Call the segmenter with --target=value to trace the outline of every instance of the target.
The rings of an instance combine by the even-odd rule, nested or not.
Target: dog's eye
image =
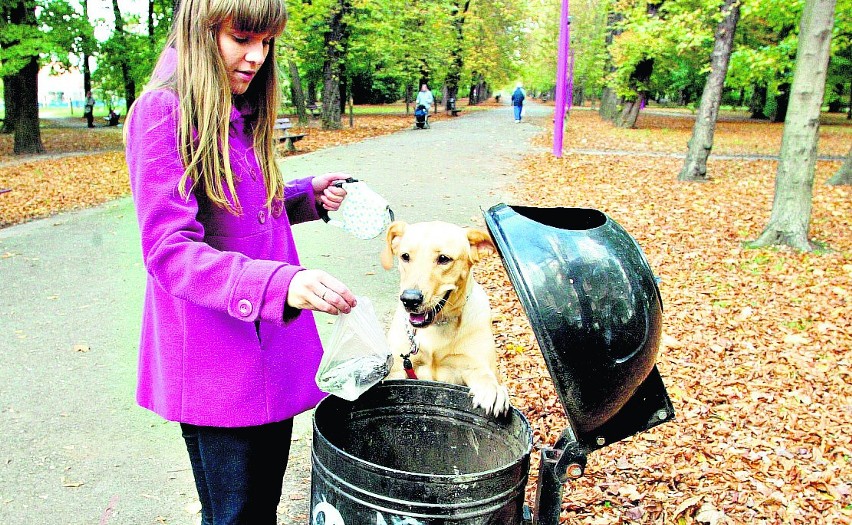
[[[401,253],[400,259],[404,262],[409,262],[410,260],[410,255],[407,253],[403,253],[402,255]]]
[[[452,258],[449,257],[445,255],[441,254],[442,255],[439,255],[437,259],[437,263],[440,265],[446,265],[452,262]]]

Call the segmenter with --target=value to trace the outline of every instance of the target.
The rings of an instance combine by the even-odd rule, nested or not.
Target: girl
[[[300,267],[290,225],[318,218],[321,210],[337,210],[346,193],[332,184],[347,174],[328,174],[285,183],[273,157],[272,130],[279,102],[274,45],[287,20],[284,0],[182,0],[176,13],[172,34],[148,85],[128,116],[125,129],[126,155],[141,235],[142,255],[148,275],[142,321],[136,401],[168,420],[180,422],[202,507],[202,524],[274,524],[289,452],[293,416],[314,407],[323,395],[313,382],[322,350],[311,310],[333,314],[351,311],[356,299],[346,286],[327,273]]]

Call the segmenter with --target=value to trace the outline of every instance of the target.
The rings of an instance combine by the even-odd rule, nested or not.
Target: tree
[[[739,0],[725,0],[722,9],[722,19],[716,28],[714,49],[711,58],[711,70],[706,81],[683,168],[678,176],[678,180],[687,181],[706,180],[706,162],[712,148],[715,129],[721,98],[740,10]]]
[[[2,2],[3,27],[1,42],[2,52],[0,56],[1,69],[4,79],[4,96],[14,101],[12,111],[7,110],[6,119],[12,119],[12,126],[14,130],[14,154],[39,153],[44,151],[40,133],[37,96],[38,88],[39,54],[45,49],[41,31],[38,26],[33,2],[20,0],[13,2]]]
[[[852,185],[852,146],[844,162],[841,167],[829,181],[827,181],[827,184],[832,185]]]
[[[344,78],[345,72],[345,61],[347,42],[349,32],[347,16],[351,10],[350,0],[338,0],[332,4],[332,10],[329,17],[328,30],[325,35],[326,51],[323,69],[322,125],[323,129],[341,129],[341,116],[345,102],[346,92],[341,93],[341,82]]]
[[[299,123],[305,126],[308,122],[308,118],[300,74],[296,62],[291,58],[286,59],[290,81],[291,95],[293,104],[296,109]]]
[[[775,186],[775,195],[768,225],[752,246],[756,247],[779,244],[789,246],[801,251],[811,251],[814,247],[808,237],[812,203],[812,190],[816,158],[820,111],[823,100],[834,18],[836,0],[811,0],[806,2],[802,13],[795,69],[790,98],[794,103],[790,105],[785,121]]]
[[[458,0],[454,0],[451,7],[450,16],[452,25],[454,30],[455,44],[452,49],[446,80],[447,99],[445,101],[445,110],[449,111],[452,106],[452,102],[457,98],[464,64],[464,57],[463,53],[464,43],[464,27],[466,14],[470,6],[471,0],[465,0],[463,3]]]
[[[119,52],[120,57],[119,62],[124,88],[126,106],[129,110],[135,100],[136,92],[136,87],[135,80],[131,74],[130,54]],[[128,39],[124,27],[124,21],[119,7],[118,0],[112,0],[113,10],[115,18],[115,32],[114,34],[115,42],[119,47],[116,51],[128,49]]]

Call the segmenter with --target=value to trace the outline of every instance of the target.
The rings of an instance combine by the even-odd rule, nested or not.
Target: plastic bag
[[[328,224],[341,228],[362,240],[368,240],[374,238],[383,233],[394,218],[393,212],[388,203],[383,197],[371,189],[362,181],[350,178],[338,184],[348,192],[346,197],[338,210],[329,216]]]
[[[323,391],[349,401],[354,401],[364,392],[387,376],[393,362],[393,356],[388,346],[384,332],[376,316],[372,303],[366,297],[357,297],[357,306],[351,310],[349,314],[340,313],[337,317],[316,375],[316,385]]]

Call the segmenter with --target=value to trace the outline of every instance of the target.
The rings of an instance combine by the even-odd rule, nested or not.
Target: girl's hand
[[[341,312],[349,313],[356,304],[355,296],[344,284],[329,274],[321,270],[303,270],[296,273],[290,283],[287,298],[287,304],[293,308],[319,311],[335,315]]]
[[[317,202],[321,203],[324,209],[331,211],[337,211],[346,195],[346,191],[342,188],[331,185],[338,180],[344,180],[350,177],[350,174],[336,172],[315,176],[312,180],[312,184]]]

